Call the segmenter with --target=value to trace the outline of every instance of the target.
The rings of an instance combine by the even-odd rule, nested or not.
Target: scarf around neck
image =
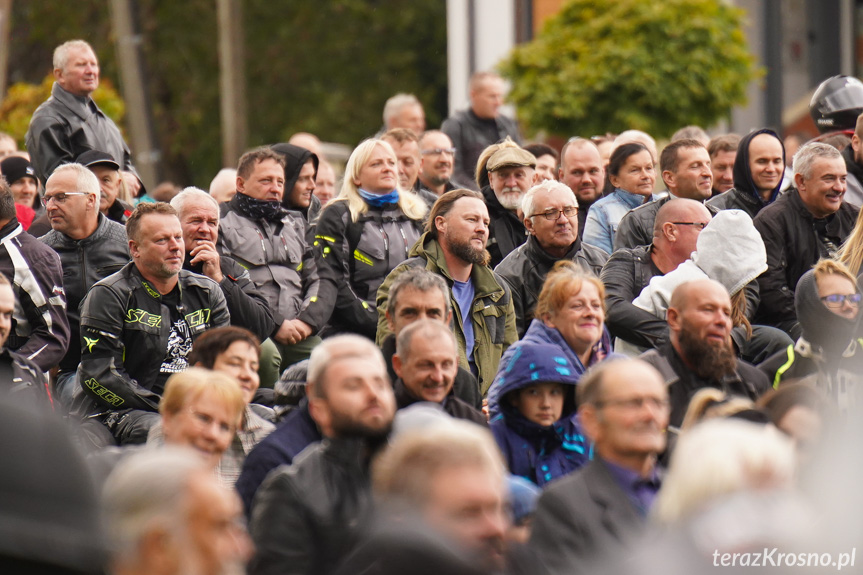
[[[249,196],[238,191],[230,203],[243,215],[251,219],[256,220],[262,219],[273,222],[280,222],[287,215],[287,211],[278,200],[260,200]]]

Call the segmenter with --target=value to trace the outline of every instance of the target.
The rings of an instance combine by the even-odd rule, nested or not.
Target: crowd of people
[[[121,133],[90,97],[100,80],[93,48],[79,39],[56,47],[52,96],[33,114],[24,151],[0,136],[0,428],[7,469],[0,476],[0,568],[3,572],[139,574],[578,573],[706,568],[728,551],[740,556],[776,544],[802,562],[806,552],[836,552],[841,565],[857,530],[838,538],[807,496],[806,479],[830,466],[824,440],[839,444],[856,429],[863,365],[860,270],[863,259],[863,218],[844,194],[863,167],[863,114],[849,141],[786,141],[769,128],[712,137],[691,125],[661,145],[639,130],[567,141],[560,151],[546,144],[523,144],[516,122],[501,114],[505,82],[489,71],[471,77],[469,106],[428,131],[421,101],[400,93],[385,103],[382,130],[354,148],[340,177],[312,133],[251,150],[214,176],[209,189],[143,186]]]

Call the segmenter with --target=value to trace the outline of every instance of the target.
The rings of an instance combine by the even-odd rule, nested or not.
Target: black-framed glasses
[[[41,197],[41,203],[47,207],[48,203],[52,200],[59,204],[63,204],[70,196],[82,196],[91,195],[86,192],[70,192],[66,193],[59,193],[48,196]]]
[[[675,225],[680,225],[693,226],[699,229],[699,230],[703,230],[708,224],[703,222],[670,222]]]
[[[828,308],[839,308],[843,306],[846,301],[851,305],[858,306],[863,298],[863,296],[859,293],[853,294],[834,294],[826,296],[820,298]]]
[[[449,148],[438,148],[422,150],[421,153],[423,155],[440,155],[444,154],[455,155],[457,150],[456,146]]]
[[[577,206],[567,206],[561,209],[556,209],[552,208],[542,212],[534,214],[528,217],[534,217],[541,216],[550,221],[556,221],[562,212],[567,218],[575,216],[578,212]]]

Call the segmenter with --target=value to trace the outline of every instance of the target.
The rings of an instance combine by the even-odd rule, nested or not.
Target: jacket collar
[[[93,99],[88,96],[84,98],[76,96],[62,88],[59,84],[55,82],[52,87],[52,97],[67,108],[72,112],[83,120],[88,119],[93,113],[89,106]],[[92,105],[95,109],[95,104]]]
[[[18,222],[17,217],[12,217],[8,223],[0,229],[0,243],[5,243],[23,233],[23,226]]]
[[[570,247],[566,254],[561,258],[557,258],[552,256],[541,247],[535,235],[532,234],[528,236],[525,249],[530,259],[537,262],[552,266],[561,259],[568,260],[574,260],[582,244],[581,239],[576,236],[576,240]]]
[[[652,194],[648,200],[643,196],[638,194],[634,194],[618,188],[615,188],[613,193],[627,205],[631,208],[635,208],[656,199],[657,195]]]

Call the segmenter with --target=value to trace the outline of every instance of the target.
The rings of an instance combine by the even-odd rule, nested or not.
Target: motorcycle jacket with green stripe
[[[178,274],[179,304],[170,307],[159,293],[142,276],[133,261],[120,270],[95,284],[81,303],[81,361],[78,371],[78,379],[84,393],[95,401],[101,413],[131,409],[157,411],[164,384],[170,373],[159,373],[169,347],[172,314],[184,318],[193,341],[207,329],[229,325],[230,317],[221,288],[210,278],[183,270]]]

